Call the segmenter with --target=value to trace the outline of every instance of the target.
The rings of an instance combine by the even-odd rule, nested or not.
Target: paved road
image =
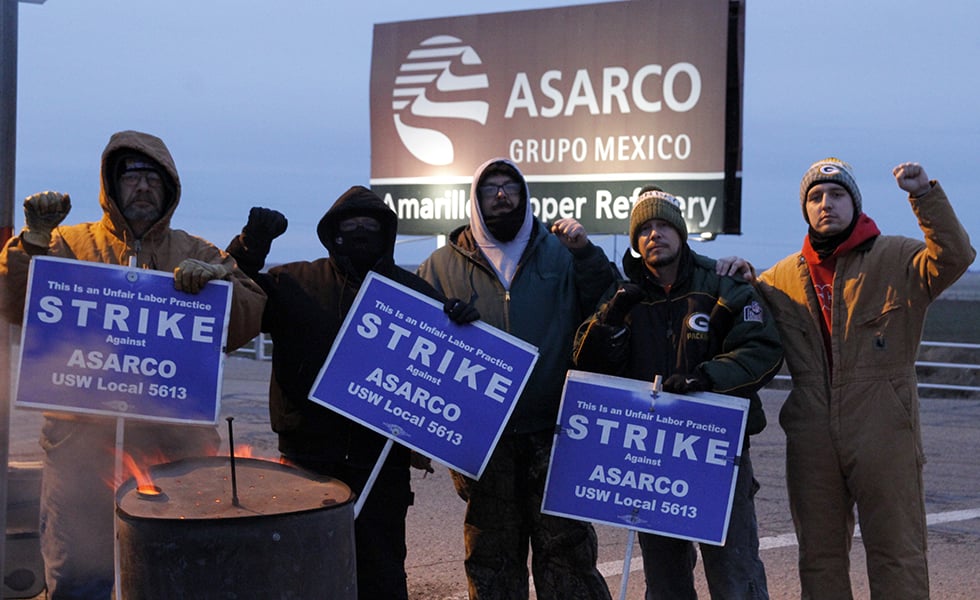
[[[927,463],[925,473],[929,516],[930,574],[934,600],[973,600],[980,597],[980,459],[980,400],[923,399],[921,410]],[[455,495],[446,468],[438,466],[435,474],[424,477],[420,472],[412,473],[416,502],[409,514],[409,585],[412,600],[457,600],[466,598],[461,532],[464,504]],[[753,440],[752,459],[762,488],[757,497],[757,510],[771,597],[775,600],[799,598],[796,565],[796,549],[783,481],[784,441],[775,416],[786,392],[766,391],[763,400],[771,425]],[[265,397],[270,363],[232,357],[225,362],[222,415],[234,417],[236,443],[250,443],[256,456],[275,456],[275,439],[269,430]],[[600,545],[600,564],[614,598],[619,598],[628,531],[603,525],[598,529]],[[11,460],[37,458],[38,415],[15,410],[11,435]],[[858,538],[852,553],[852,577],[856,600],[870,598],[864,571],[864,554]],[[643,598],[642,573],[637,543],[625,598]],[[702,573],[698,575],[699,595],[708,598]]]

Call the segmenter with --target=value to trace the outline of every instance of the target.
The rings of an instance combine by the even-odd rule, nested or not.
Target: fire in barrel
[[[353,496],[349,487],[338,480],[316,476],[293,466],[262,460],[215,456],[187,459],[155,465],[144,472],[148,476],[130,479],[116,490],[116,515],[119,562],[119,586],[122,599],[232,598],[307,599],[311,598],[356,599]]]

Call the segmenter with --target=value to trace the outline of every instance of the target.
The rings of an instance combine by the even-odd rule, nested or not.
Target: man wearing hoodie
[[[919,163],[903,162],[892,170],[898,187],[905,192],[925,240],[881,235],[874,221],[862,211],[862,197],[850,165],[834,157],[814,162],[804,174],[799,189],[802,212],[809,229],[802,250],[783,259],[759,277],[758,287],[771,306],[778,325],[794,387],[780,411],[780,423],[787,436],[786,476],[791,511],[799,543],[799,570],[803,598],[851,599],[849,556],[857,511],[865,552],[872,599],[929,599],[926,520],[922,470],[925,459],[921,440],[915,362],[928,305],[963,274],[977,255],[939,183],[930,179]],[[732,272],[747,267],[741,259],[725,259],[718,269]]]
[[[278,435],[280,454],[291,463],[347,483],[358,495],[362,492],[387,438],[307,398],[366,275],[372,271],[433,298],[444,300],[428,283],[393,263],[398,218],[372,190],[356,185],[340,196],[319,222],[316,233],[330,256],[310,261],[298,261],[279,265],[261,273],[273,240],[287,230],[287,217],[272,209],[253,207],[242,232],[232,240],[227,250],[268,295],[261,330],[271,334],[273,342],[272,370],[269,392],[271,426]],[[405,519],[413,498],[410,483],[410,462],[431,472],[427,457],[412,454],[406,446],[394,444],[355,522],[355,537],[358,597],[362,600],[407,600]],[[455,323],[469,323],[479,318],[479,313],[469,304],[451,298],[443,304],[448,315]]]
[[[583,227],[573,219],[558,219],[549,230],[532,215],[527,183],[515,164],[499,157],[483,164],[475,174],[470,195],[470,223],[451,232],[448,245],[436,250],[419,268],[419,274],[443,294],[473,303],[485,321],[538,347],[540,356],[482,477],[476,481],[454,472],[453,477],[458,494],[467,502],[464,530],[465,566],[471,599],[528,597],[527,553],[529,543],[532,551],[531,566],[537,595],[542,598],[589,599],[610,597],[606,583],[597,568],[597,537],[590,523],[545,515],[540,510],[560,399],[577,325],[593,310],[601,294],[616,278],[605,253],[590,242]]]
[[[174,272],[175,289],[197,294],[209,280],[220,279],[232,281],[232,304],[226,351],[246,343],[258,334],[265,294],[237,267],[233,258],[205,240],[169,226],[180,199],[181,185],[172,156],[160,138],[144,133],[126,130],[112,135],[102,155],[99,203],[104,213],[100,221],[61,226],[71,207],[69,195],[51,191],[30,195],[24,202],[25,228],[7,243],[0,254],[0,308],[7,322],[21,324],[31,257],[44,255],[126,266],[132,261],[140,268]],[[49,413],[45,417],[40,442],[45,452],[42,481],[40,535],[48,594],[52,600],[67,598],[110,599],[114,578],[113,559],[114,491],[110,483],[114,472],[115,418]],[[220,439],[215,427],[161,424],[127,421],[124,434],[125,452],[136,457],[165,456],[169,460],[215,453]]]

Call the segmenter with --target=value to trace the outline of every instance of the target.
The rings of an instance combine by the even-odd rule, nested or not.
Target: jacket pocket
[[[902,364],[908,355],[910,342],[905,333],[906,310],[901,304],[894,302],[887,302],[882,305],[855,315],[854,321],[856,328],[851,334],[858,343],[845,344],[845,348],[853,349],[853,357],[845,357],[846,361],[869,368],[879,368],[886,365]]]

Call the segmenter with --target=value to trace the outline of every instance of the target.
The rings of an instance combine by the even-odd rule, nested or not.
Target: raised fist
[[[252,245],[269,246],[273,240],[284,233],[288,226],[288,220],[281,212],[271,209],[260,207],[251,207],[248,220],[242,231],[246,248]]]
[[[29,243],[37,246],[46,247],[50,244],[52,230],[64,220],[70,211],[71,207],[70,198],[68,194],[52,191],[45,191],[27,197],[24,201],[25,225],[25,230],[22,234],[22,239]]]

